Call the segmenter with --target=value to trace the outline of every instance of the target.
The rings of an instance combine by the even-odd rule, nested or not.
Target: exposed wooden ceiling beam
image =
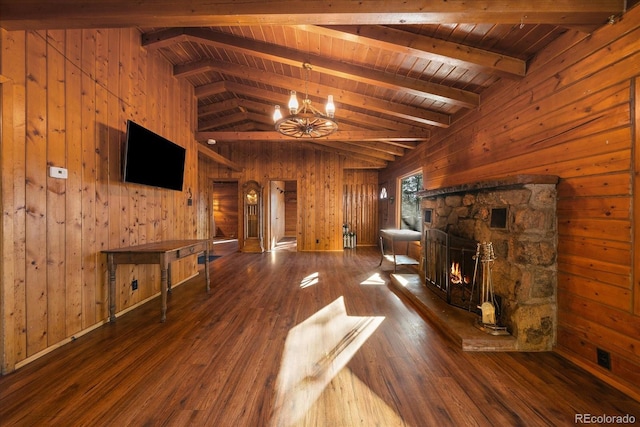
[[[210,120],[206,122],[199,123],[198,130],[203,131],[214,129],[218,127],[239,124],[246,121],[251,121],[255,123],[260,123],[269,126],[273,129],[273,122],[267,117],[263,115],[244,111]]]
[[[353,41],[359,43],[395,52],[401,52],[419,58],[440,62],[448,65],[481,71],[500,75],[504,77],[522,77],[526,75],[526,61],[458,43],[449,42],[388,27],[378,26],[343,26],[325,27],[306,25],[296,26],[315,33]]]
[[[240,107],[240,99],[236,98],[232,98],[224,101],[203,105],[198,107],[198,117],[200,118],[205,117],[209,115],[218,114],[222,112],[235,109]]]
[[[273,113],[273,106],[274,105],[240,98],[233,98],[228,100],[216,103],[201,106],[198,111],[198,115],[199,119],[214,114],[218,114],[222,112],[236,109],[243,110],[250,110],[261,114],[266,118],[271,118]]]
[[[386,143],[374,141],[361,142],[357,141],[349,141],[340,143],[347,144],[351,146],[356,146],[368,150],[373,150],[378,151],[395,156],[403,156],[405,153],[405,148],[404,148]],[[418,144],[413,142],[412,144]]]
[[[202,144],[198,144],[198,152],[210,158],[215,162],[223,165],[235,171],[241,172],[245,170],[243,167],[212,150],[206,146]]]
[[[274,141],[283,140],[320,141],[357,141],[361,142],[368,141],[411,141],[420,142],[429,140],[430,136],[428,131],[421,135],[410,135],[392,131],[379,131],[375,132],[359,131],[352,132],[344,131],[339,131],[326,137],[320,138],[293,138],[281,134],[275,131],[263,132],[243,132],[225,131],[203,132],[196,132],[196,139],[200,141],[205,141],[210,138],[220,141]]]
[[[292,1],[276,0],[259,0],[238,2],[225,0],[157,1],[103,0],[0,0],[0,26],[8,30],[28,29],[81,28],[201,26],[248,25],[282,25],[313,24],[324,25],[460,23],[492,23],[496,24],[545,23],[567,26],[576,25],[589,25],[595,27],[605,24],[609,15],[623,14],[626,0],[562,0],[539,2],[527,0],[493,0],[475,1],[409,0],[398,2],[375,0],[352,1],[348,0],[309,0],[291,5]]]
[[[216,82],[205,85],[195,87],[195,97],[200,98],[210,96],[223,93],[227,91],[226,82],[220,81],[221,82]]]
[[[209,119],[204,119],[208,116],[238,109],[246,109],[263,115],[261,122],[273,126],[272,116],[274,104],[254,101],[242,98],[233,98],[227,100],[206,105],[199,106],[198,117],[200,122],[206,125],[208,129],[218,126],[215,118]],[[416,133],[421,134],[425,132],[424,128],[415,126],[404,122],[397,118],[391,119],[387,119],[383,117],[373,117],[370,115],[343,109],[340,113],[338,121],[340,128],[346,130],[346,126],[351,123],[357,127],[372,130],[389,130],[400,131],[406,134]],[[201,131],[207,129],[200,127]]]
[[[343,142],[335,141],[322,141],[314,140],[313,143],[317,145],[339,149],[351,155],[355,154],[375,159],[392,162],[396,160],[396,156],[391,154],[386,153],[381,151],[373,150],[369,148],[365,148],[347,143]]]
[[[148,48],[165,47],[170,40],[174,43],[185,41],[198,42],[213,46],[227,48],[252,56],[299,67],[305,62],[311,63],[314,71],[338,77],[399,91],[439,102],[448,103],[466,108],[474,108],[479,106],[479,95],[471,92],[442,85],[416,79],[402,78],[388,73],[325,58],[319,55],[314,55],[285,47],[244,38],[203,28],[185,28],[181,34],[174,29],[165,30],[144,35],[142,44]],[[174,66],[174,75],[179,78],[207,71],[209,67],[208,61],[204,60],[193,63]],[[336,31],[324,29],[320,27],[308,26],[303,28],[312,29],[317,28],[318,32],[332,32],[335,37]],[[489,61],[499,62],[495,54],[486,53]],[[384,48],[393,49],[389,42]],[[509,62],[503,58],[505,63]]]
[[[310,93],[320,93],[333,94],[336,104],[353,106],[367,109],[391,116],[403,118],[418,123],[444,128],[448,127],[451,119],[449,115],[419,108],[386,101],[352,92],[344,91],[333,93],[334,88],[313,83],[308,83],[303,80],[267,72],[248,67],[210,60],[210,64],[219,72],[238,77],[277,87],[282,87],[304,93],[307,86]],[[276,104],[281,103],[286,103],[288,97],[283,95],[281,99],[277,99],[278,93],[251,87],[247,87],[233,82],[223,82],[223,87],[227,90],[234,92],[243,92],[248,96],[260,98]],[[195,92],[197,97],[210,95],[213,89],[208,89],[207,85],[196,87]],[[220,82],[212,83],[215,87],[216,93],[221,93]]]

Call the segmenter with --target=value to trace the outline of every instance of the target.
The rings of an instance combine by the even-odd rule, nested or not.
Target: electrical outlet
[[[132,280],[131,286],[133,291],[137,290],[138,288],[138,283],[137,279],[133,279],[135,280]]]
[[[611,370],[611,365],[610,354],[609,352],[599,348],[597,348],[597,361],[598,365],[605,368],[606,369]]]

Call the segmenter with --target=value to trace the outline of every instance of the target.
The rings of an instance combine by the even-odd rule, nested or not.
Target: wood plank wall
[[[248,180],[255,180],[265,186],[270,180],[297,181],[298,187],[296,200],[298,208],[297,227],[297,242],[299,251],[312,251],[325,250],[330,251],[343,250],[342,232],[343,214],[344,159],[337,154],[319,149],[298,141],[284,141],[261,144],[235,142],[231,143],[218,142],[213,150],[245,168],[244,172],[235,172],[222,165],[217,164],[205,156],[199,156],[200,183],[222,178],[238,178],[241,185]],[[203,199],[210,200],[211,194],[202,194]]]
[[[9,372],[21,364],[101,324],[107,317],[106,258],[100,250],[176,238],[196,238],[196,208],[186,206],[186,193],[121,183],[121,159],[127,119],[131,119],[187,148],[185,187],[197,194],[197,152],[194,138],[196,103],[192,86],[173,78],[171,66],[163,59],[141,48],[139,31],[133,29],[8,32],[0,29],[2,112],[2,286],[2,373]],[[120,266],[118,270],[117,311],[124,310],[159,293],[159,268],[152,266]],[[196,260],[185,260],[173,266],[172,279],[176,283],[197,273]],[[68,180],[55,179],[48,176],[49,165],[68,169]],[[132,292],[130,284],[133,277],[139,280],[139,289]]]
[[[348,225],[350,230],[356,233],[357,245],[378,245],[378,175],[377,171],[348,169],[345,173],[343,194],[344,200],[344,218],[343,223]]]
[[[558,334],[557,351],[636,397],[640,395],[640,285],[631,279],[639,273],[638,257],[633,258],[632,221],[632,183],[635,172],[632,153],[638,151],[637,130],[637,84],[640,71],[640,8],[636,7],[614,25],[604,27],[589,37],[573,31],[568,32],[532,62],[527,77],[520,81],[503,82],[499,89],[483,95],[481,108],[465,117],[451,130],[438,133],[415,153],[423,165],[425,188],[430,189],[473,182],[477,180],[519,174],[553,174],[561,177],[558,189]],[[408,168],[406,160],[381,173],[381,182],[392,181]],[[597,347],[611,353],[611,372],[597,365]]]

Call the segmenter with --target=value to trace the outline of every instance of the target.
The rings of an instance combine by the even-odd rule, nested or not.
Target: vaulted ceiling
[[[274,105],[286,105],[290,90],[296,90],[302,99],[306,93],[314,105],[321,107],[329,94],[334,96],[339,131],[325,138],[296,140],[302,144],[313,144],[320,149],[337,152],[367,168],[382,168],[430,138],[434,130],[454,126],[466,112],[482,106],[482,93],[502,79],[522,79],[536,54],[567,31],[579,31],[585,35],[622,17],[629,2],[622,0],[566,0],[544,1],[516,0],[455,1],[430,0],[416,1],[281,1],[165,0],[149,1],[109,0],[53,1],[47,0],[0,0],[0,26],[6,29],[139,27],[145,48],[157,51],[173,65],[175,76],[193,83],[198,101],[197,139],[204,145],[210,138],[223,145],[245,140],[266,142],[290,138],[275,132],[272,117]],[[303,68],[303,63],[311,64],[310,72]]]

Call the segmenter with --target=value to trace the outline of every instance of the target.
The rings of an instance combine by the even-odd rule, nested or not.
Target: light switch
[[[68,172],[66,168],[63,168],[51,166],[49,174],[51,178],[67,179],[68,175]]]

